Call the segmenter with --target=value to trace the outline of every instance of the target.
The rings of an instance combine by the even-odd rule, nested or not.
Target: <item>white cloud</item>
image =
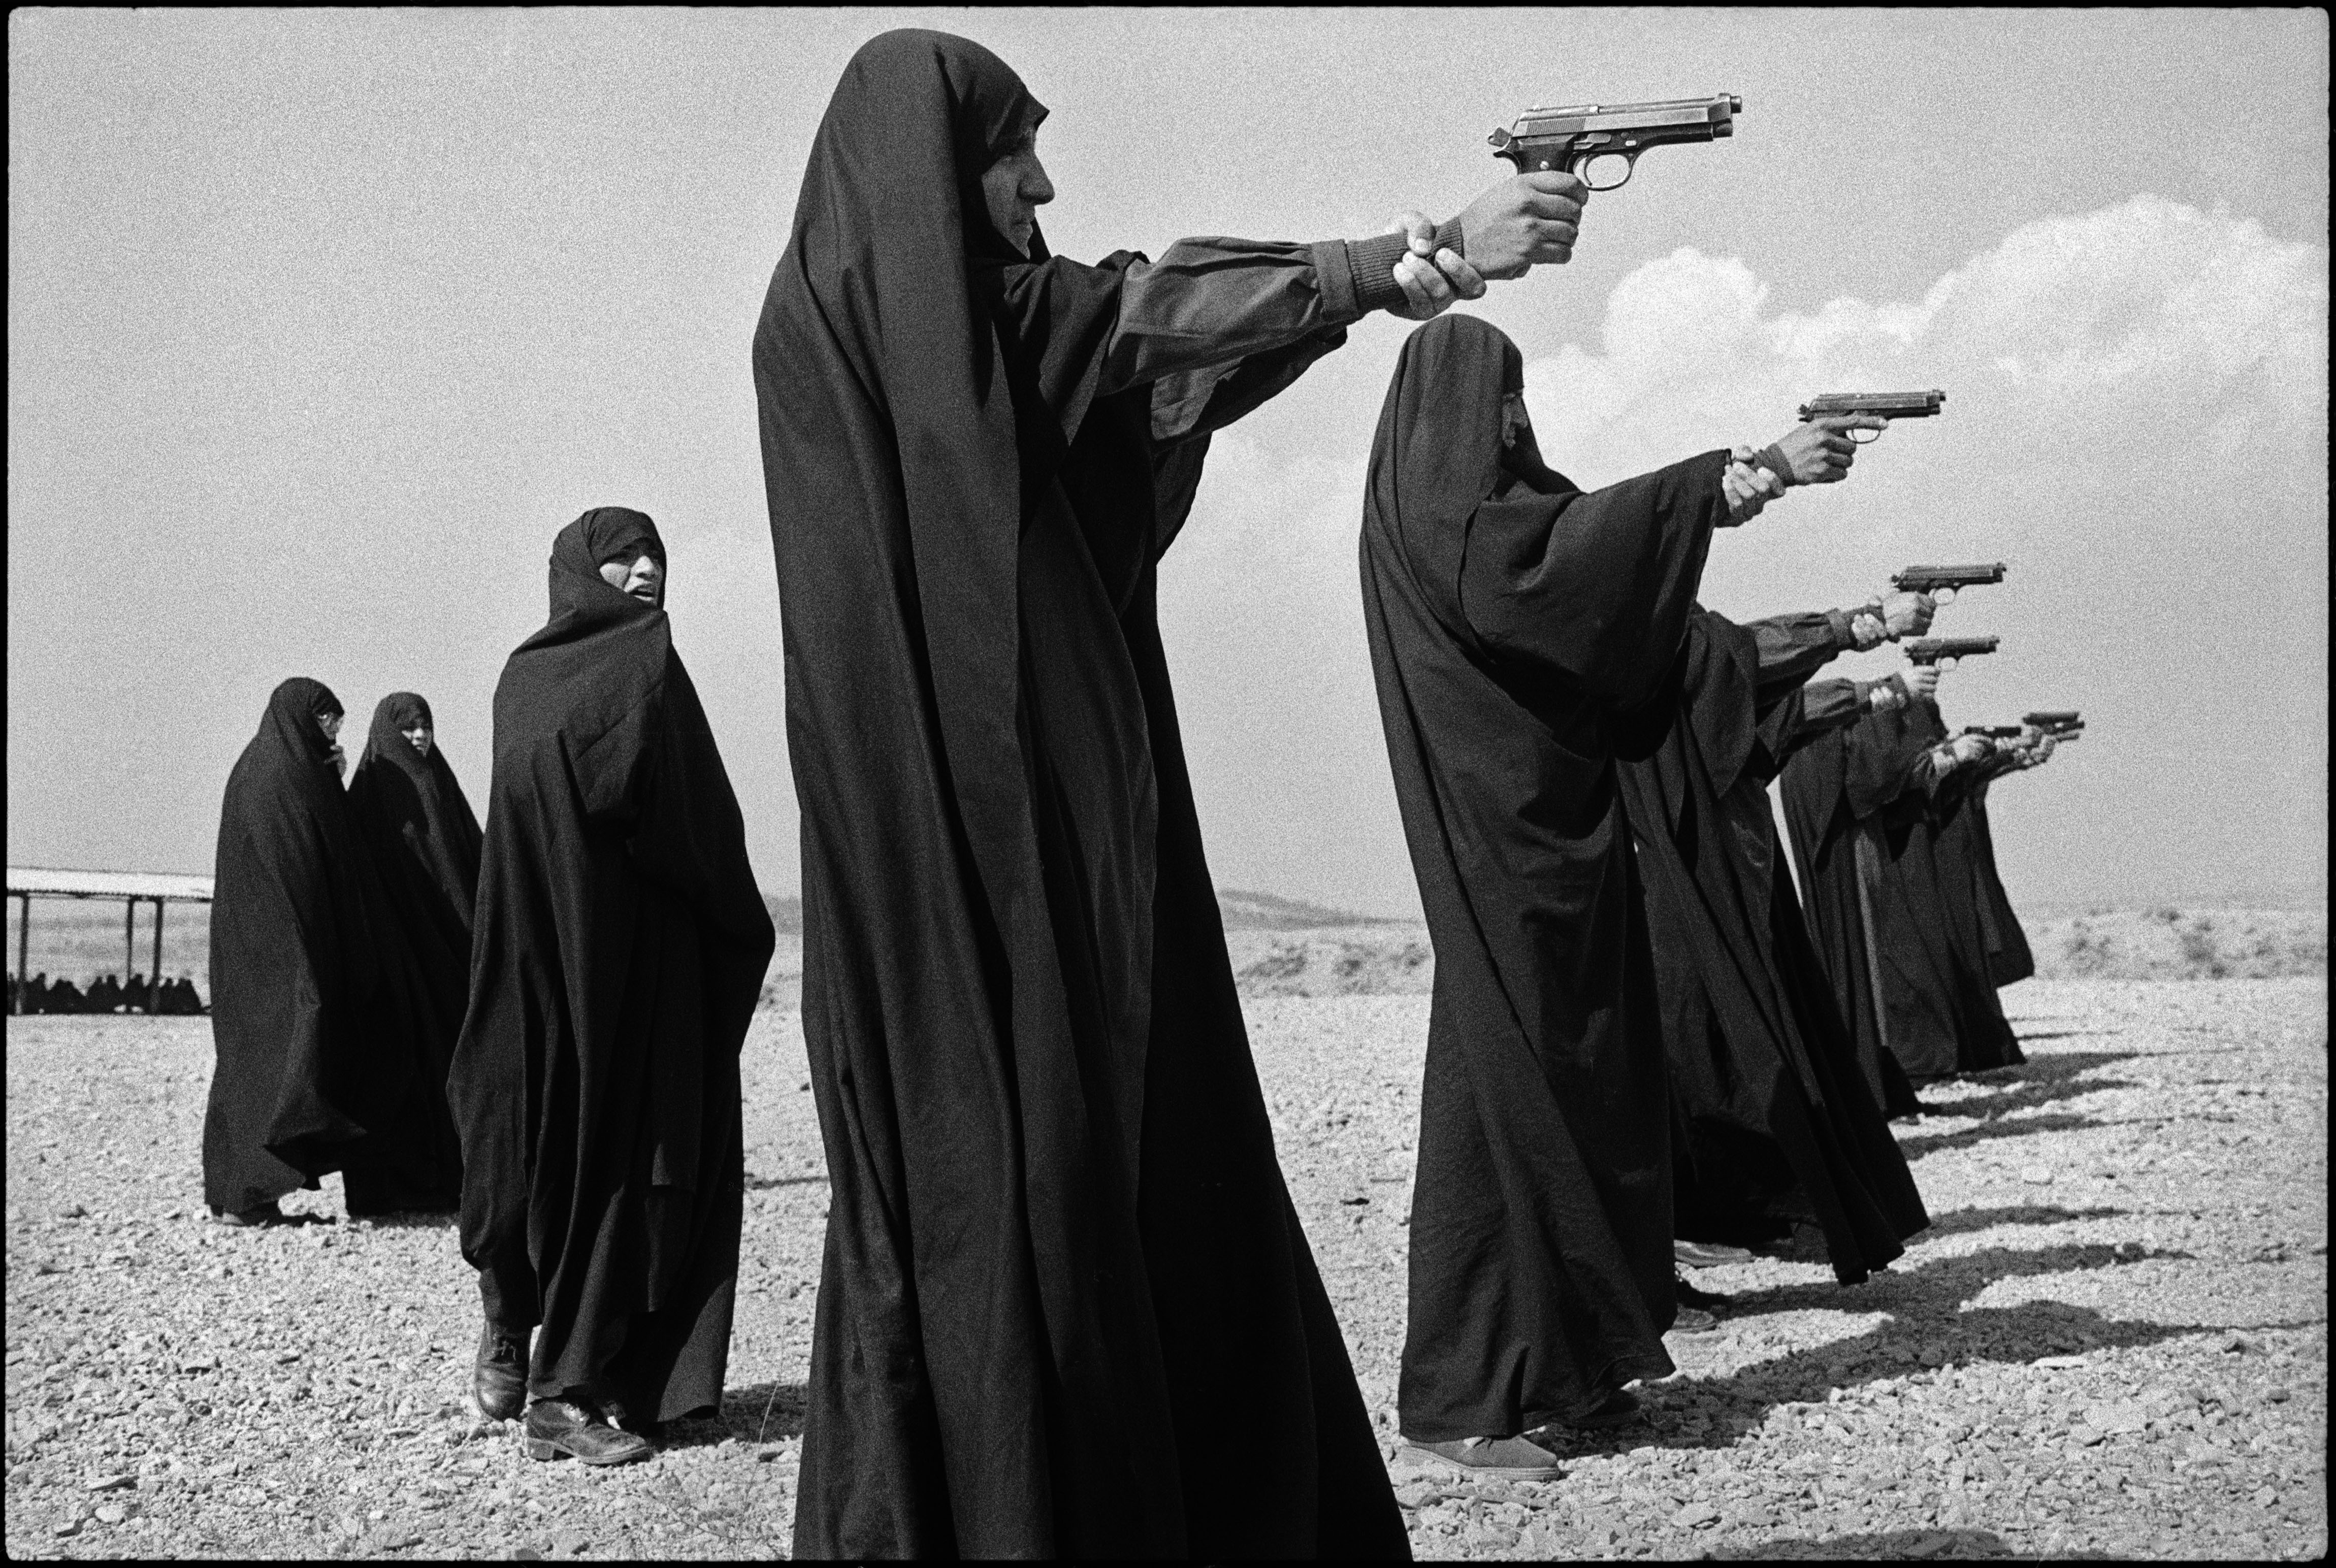
[[[2112,209],[2032,222],[1938,280],[1919,301],[1874,303],[1841,297],[1810,313],[1767,313],[1767,290],[1746,262],[1683,248],[1628,275],[1610,300],[1597,350],[1572,345],[1527,366],[1528,391],[1545,452],[1583,482],[1606,482],[1712,445],[1772,437],[1807,395],[1823,391],[1944,386],[1950,394],[1940,432],[1997,440],[2008,430],[2120,449],[2175,442],[2188,462],[2203,443],[2225,459],[2262,458],[2268,443],[2296,455],[2325,445],[2328,250],[2273,239],[2255,222],[2140,195]]]

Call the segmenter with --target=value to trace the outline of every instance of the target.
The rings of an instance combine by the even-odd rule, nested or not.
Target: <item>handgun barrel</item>
[[[1907,657],[1917,664],[1932,662],[1947,657],[1958,658],[1995,652],[2000,643],[2000,638],[1990,635],[1981,637],[1913,639],[1903,645]]]
[[[1800,406],[1799,416],[1804,421],[1825,416],[1874,414],[1895,419],[1932,416],[1942,413],[1945,393],[1938,388],[1928,391],[1881,393],[1845,393],[1821,394]]]
[[[2000,583],[2005,578],[2008,564],[1999,561],[1991,563],[1910,566],[1893,575],[1893,584],[1900,588],[1961,587]]]

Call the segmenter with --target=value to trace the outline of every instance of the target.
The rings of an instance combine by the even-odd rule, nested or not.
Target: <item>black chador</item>
[[[492,770],[478,881],[469,1004],[448,1086],[463,1157],[462,1255],[478,1270],[489,1323],[519,1338],[537,1323],[527,1388],[539,1399],[588,1403],[643,1428],[718,1407],[726,1363],[743,1207],[739,1056],[774,944],[773,929],[746,859],[742,817],[694,687],[672,643],[667,613],[603,579],[601,563],[664,552],[648,518],[617,507],[587,511],[555,539],[550,571],[550,621],[511,654],[494,694]]]
[[[789,752],[802,813],[805,1030],[832,1187],[794,1540],[798,1555],[1398,1555],[1406,1540],[1338,1329],[1280,1174],[1201,842],[1154,609],[1155,563],[1184,520],[1211,432],[1287,386],[1360,312],[1344,245],[1181,240],[1156,265],[1123,251],[1093,267],[1015,247],[990,224],[980,176],[1045,114],[1010,68],[975,44],[933,32],[893,32],[865,44],[847,67],[820,127],[753,348],[784,627]],[[1227,1459],[1269,1483],[1227,1486]]]
[[[1679,720],[1651,758],[1622,764],[1619,780],[1642,869],[1669,1060],[1676,1229],[1680,1237],[1727,1242],[1760,1242],[1800,1220],[1822,1225],[1837,1279],[1852,1284],[1896,1257],[1929,1222],[1906,1164],[1860,1070],[1858,1059],[1803,923],[1766,791],[1786,757],[1822,733],[1854,721],[1872,699],[1868,682],[1807,682],[1813,671],[1854,645],[1842,610],[1737,624],[1699,609],[1689,620]]]
[[[1933,847],[1942,811],[1957,801],[1944,752],[1947,736],[1934,703],[1920,699],[1902,709],[1871,715],[1819,738],[1788,761],[1781,776],[1782,803],[1817,947],[1874,1089],[1883,1088],[1879,1053],[1886,1050],[1914,1085],[2023,1060],[1988,979],[1975,908],[1967,894],[1946,895]]]
[[[348,803],[359,842],[371,858],[387,908],[415,967],[419,1004],[411,1010],[417,1072],[396,1134],[379,1138],[344,1173],[349,1212],[355,1214],[406,1209],[442,1212],[457,1208],[461,1189],[460,1151],[445,1097],[445,1081],[468,998],[471,916],[478,872],[480,829],[435,734],[428,703],[414,693],[394,693],[380,702],[348,786]],[[426,755],[407,735],[417,729],[425,733]]]
[[[2000,748],[1988,757],[1956,770],[1958,774],[1967,773],[1959,808],[1949,813],[1940,831],[1936,850],[1945,877],[1969,880],[1976,920],[1986,959],[1986,972],[1992,985],[1999,988],[2032,977],[2036,969],[2032,951],[1999,874],[1987,805],[1993,780],[2018,768],[2018,753]]]
[[[1640,886],[1613,779],[1617,755],[1647,754],[1669,726],[1676,704],[1675,663],[1713,529],[1728,517],[1718,451],[1587,494],[1544,465],[1528,429],[1504,448],[1504,405],[1523,391],[1517,347],[1483,320],[1446,316],[1412,335],[1400,357],[1374,440],[1360,548],[1365,616],[1398,801],[1436,957],[1410,1242],[1410,1305],[1400,1392],[1403,1433],[1418,1443],[1504,1436],[1593,1414],[1629,1381],[1672,1370],[1660,1337],[1674,1317],[1671,1204],[1663,1045]]]
[[[339,700],[320,682],[296,677],[275,688],[260,726],[229,774],[223,803],[210,919],[211,1023],[217,1059],[204,1129],[205,1198],[215,1213],[266,1213],[287,1191],[317,1187],[319,1175],[344,1168],[352,1149],[404,1102],[414,1066],[402,1024],[414,1000],[405,989],[410,971],[355,833],[321,720],[342,714]]]

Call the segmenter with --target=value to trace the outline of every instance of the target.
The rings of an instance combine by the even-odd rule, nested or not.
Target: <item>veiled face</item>
[[[663,566],[654,554],[644,551],[629,561],[616,560],[602,563],[599,570],[603,579],[620,590],[653,607],[661,606]]]
[[[432,729],[426,725],[417,724],[399,731],[404,736],[425,760],[430,756],[433,739]]]
[[[1501,442],[1504,449],[1514,447],[1520,433],[1531,434],[1532,431],[1528,411],[1522,392],[1510,392],[1503,394]]]
[[[1035,150],[1035,128],[1000,155],[981,176],[981,186],[991,227],[1019,253],[1027,257],[1036,230],[1036,208],[1052,201],[1056,193]]]
[[[328,741],[336,742],[343,720],[343,715],[336,713],[316,715],[318,724]]]

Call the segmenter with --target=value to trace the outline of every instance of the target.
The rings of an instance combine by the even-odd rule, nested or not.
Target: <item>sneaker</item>
[[[1699,1241],[1674,1240],[1674,1262],[1683,1267],[1698,1269],[1747,1263],[1754,1261],[1754,1254],[1747,1249]]]
[[[569,1456],[592,1466],[610,1466],[647,1459],[657,1451],[645,1437],[612,1427],[589,1400],[563,1399],[535,1401],[527,1407],[523,1422],[524,1447],[530,1460],[547,1461]]]
[[[509,1420],[521,1417],[526,1406],[527,1332],[506,1330],[490,1323],[483,1327],[474,1359],[472,1392],[482,1417],[492,1420]]]
[[[1445,1464],[1468,1475],[1521,1481],[1554,1481],[1562,1475],[1555,1455],[1522,1437],[1478,1437],[1439,1443],[1406,1442],[1409,1453]]]

